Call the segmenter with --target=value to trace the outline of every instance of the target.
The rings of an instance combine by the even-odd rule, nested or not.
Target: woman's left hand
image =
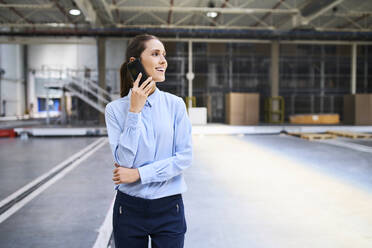
[[[140,179],[140,175],[139,174],[138,169],[133,169],[129,168],[121,167],[116,163],[115,162],[115,167],[116,167],[113,172],[113,176],[112,180],[113,180],[115,184],[129,183],[133,183],[139,180]]]

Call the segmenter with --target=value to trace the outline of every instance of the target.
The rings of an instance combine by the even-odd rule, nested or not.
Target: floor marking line
[[[113,208],[116,196],[116,193],[115,196],[110,205],[109,209],[107,213],[104,221],[101,226],[99,230],[99,233],[96,240],[94,246],[93,244],[93,248],[107,248],[110,240],[113,229],[112,223],[113,213]]]
[[[54,173],[60,170],[67,165],[72,163],[75,160],[80,157],[86,152],[88,151],[102,141],[102,139],[98,139],[91,144],[81,150],[55,166],[50,170],[32,181],[18,190],[7,197],[1,201],[0,202],[0,209],[4,207],[4,206],[23,194],[30,189],[35,186]]]
[[[43,191],[63,177],[75,168],[85,160],[96,151],[106,144],[107,144],[108,140],[107,138],[101,138],[88,146],[58,165],[53,169],[22,188],[1,202],[4,205],[10,202],[14,202],[14,199],[23,195],[28,190],[33,187],[38,185],[42,180],[46,178],[60,169],[60,172],[56,174],[49,180],[44,183],[29,194],[23,197],[21,200],[17,201],[10,207],[0,215],[0,224],[30,201],[43,192]]]
[[[345,142],[347,141],[335,140],[326,140],[322,141],[317,141],[319,142],[337,146],[352,149],[358,151],[370,153],[372,153],[372,148],[367,146],[353,143]]]

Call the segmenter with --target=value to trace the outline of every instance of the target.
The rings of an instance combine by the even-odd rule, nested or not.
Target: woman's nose
[[[164,56],[161,56],[161,58],[160,63],[163,64],[167,62]]]

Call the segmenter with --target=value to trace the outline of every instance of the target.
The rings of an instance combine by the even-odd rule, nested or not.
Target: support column
[[[25,112],[27,112],[30,116],[30,110],[28,102],[29,102],[28,93],[28,55],[28,45],[24,45],[22,46],[23,50],[23,55],[22,53],[23,59],[23,71],[24,89],[24,100]]]
[[[271,67],[270,71],[271,91],[271,97],[275,97],[279,96],[279,42],[274,40],[271,44]],[[272,104],[272,108],[271,110],[275,112],[279,110],[279,101],[273,101]],[[273,114],[272,116],[272,120],[274,121],[278,121],[279,119],[279,115],[277,114]]]
[[[368,93],[368,46],[365,46],[364,53],[364,88],[363,93]]]
[[[98,57],[98,81],[99,87],[103,88],[101,89],[106,89],[106,52],[105,45],[106,39],[101,37],[98,37],[97,40],[97,45],[98,53],[97,51]],[[99,116],[99,123],[100,125],[104,125],[105,123],[104,113],[100,113]],[[99,104],[102,105],[102,102],[98,101]]]
[[[192,59],[192,54],[193,52],[192,47],[192,43],[191,39],[188,43],[188,71],[187,75],[188,83],[188,99],[189,97],[188,103],[188,107],[191,108],[192,108],[192,103],[193,81],[195,75],[194,74],[192,71],[193,62]]]
[[[50,115],[49,100],[49,85],[46,89],[46,93],[47,91],[46,96],[46,125],[49,125],[50,123]]]
[[[0,116],[3,116],[3,105],[2,100],[3,102],[2,95],[2,79],[4,73],[5,75],[5,72],[3,68],[2,67],[2,61],[1,59],[3,55],[2,54],[2,46],[0,43]]]
[[[352,45],[352,52],[351,57],[352,55],[351,64],[351,94],[356,94],[356,80],[357,62],[357,45],[358,44],[354,43]]]
[[[279,96],[279,42],[277,41],[273,41],[271,44],[271,68],[270,72],[271,86],[271,96],[274,97]]]
[[[320,113],[324,113],[324,106],[325,88],[325,56],[324,45],[321,45],[321,56],[320,73]]]
[[[5,75],[5,71],[0,67],[0,116],[4,116],[5,114],[5,112],[3,110],[3,106],[2,91],[2,78],[4,73]],[[1,46],[0,48],[1,50]]]
[[[228,77],[229,87],[228,92],[232,92],[233,86],[233,58],[232,60],[233,56],[233,50],[231,42],[228,47],[229,47],[229,62],[228,75],[229,79]]]
[[[29,109],[30,118],[32,118],[37,114],[37,110],[38,104],[37,106],[37,101],[35,93],[35,71],[31,71],[27,70],[27,77],[28,75],[27,83],[28,81],[27,88],[27,95],[28,101],[27,105]]]

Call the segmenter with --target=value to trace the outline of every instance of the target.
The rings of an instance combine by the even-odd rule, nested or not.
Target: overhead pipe
[[[372,37],[372,32],[336,32],[324,31],[320,32],[315,30],[295,30],[285,31],[269,30],[227,29],[214,29],[204,28],[200,29],[188,28],[138,28],[114,28],[68,29],[42,30],[33,29],[16,32],[0,32],[0,36],[27,36],[31,37],[42,36],[62,36],[66,37],[71,36],[84,37],[95,36],[112,37],[133,36],[144,33],[150,33],[161,37],[165,37],[169,38],[173,37],[182,38],[207,38],[246,39],[285,40],[336,40],[359,41],[371,41]]]

